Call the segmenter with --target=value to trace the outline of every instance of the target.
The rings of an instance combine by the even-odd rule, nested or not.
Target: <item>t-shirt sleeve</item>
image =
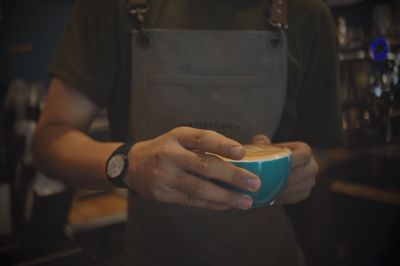
[[[78,0],[74,5],[69,21],[60,41],[50,62],[49,69],[50,74],[61,79],[78,90],[100,108],[104,107],[111,92],[115,75],[116,63],[115,46],[116,48],[115,27],[115,23],[113,15],[114,5],[112,0]]]
[[[338,90],[339,82],[339,71],[338,48],[335,25],[328,7],[322,2],[314,9],[314,21],[312,27],[314,32],[311,44],[311,51],[302,84],[297,97],[298,131],[300,138],[316,147],[324,148],[342,146],[344,141],[341,126],[341,110],[339,104]]]

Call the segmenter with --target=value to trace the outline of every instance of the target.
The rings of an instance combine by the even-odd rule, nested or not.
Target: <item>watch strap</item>
[[[126,158],[124,170],[121,173],[119,177],[113,178],[109,177],[107,173],[107,167],[111,158],[116,155],[119,154],[127,156],[129,152],[133,145],[134,144],[129,142],[123,144],[116,149],[111,155],[107,161],[106,166],[106,175],[109,182],[114,185],[118,187],[124,188],[131,189],[124,181],[124,177],[129,167],[129,162],[127,158]]]

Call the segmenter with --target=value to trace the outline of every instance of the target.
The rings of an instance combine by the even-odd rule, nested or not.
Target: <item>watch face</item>
[[[108,164],[107,171],[107,175],[112,178],[116,178],[117,177],[121,174],[124,169],[125,163],[125,158],[127,157],[121,154],[116,154],[118,155],[114,155],[110,160]]]

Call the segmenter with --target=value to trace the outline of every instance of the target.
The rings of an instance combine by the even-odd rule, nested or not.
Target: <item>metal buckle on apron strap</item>
[[[270,19],[269,17],[268,22],[276,31],[276,38],[271,39],[270,43],[272,48],[280,48],[281,46],[282,40],[281,36],[287,31],[289,27],[287,23],[287,4],[286,0],[272,0],[271,2]]]
[[[150,9],[147,4],[147,0],[128,0],[128,8],[131,15],[135,16],[136,19],[138,24],[138,29],[139,33],[137,41],[138,46],[142,48],[147,48],[150,46],[151,42],[150,38],[146,35],[145,30],[145,15]]]
[[[281,48],[282,42],[282,35],[288,30],[287,17],[287,0],[271,0],[271,13],[268,22],[276,31],[276,37],[271,39],[270,44],[272,49],[277,49]],[[138,29],[139,33],[137,41],[138,46],[144,49],[149,47],[151,43],[150,37],[146,35],[145,30],[145,14],[151,9],[148,7],[147,0],[128,0],[128,8],[131,14],[135,16],[139,26]]]

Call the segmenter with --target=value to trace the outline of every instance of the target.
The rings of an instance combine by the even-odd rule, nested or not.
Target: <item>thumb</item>
[[[269,138],[265,135],[264,134],[260,134],[255,136],[254,136],[251,141],[252,144],[270,144],[271,142]]]

